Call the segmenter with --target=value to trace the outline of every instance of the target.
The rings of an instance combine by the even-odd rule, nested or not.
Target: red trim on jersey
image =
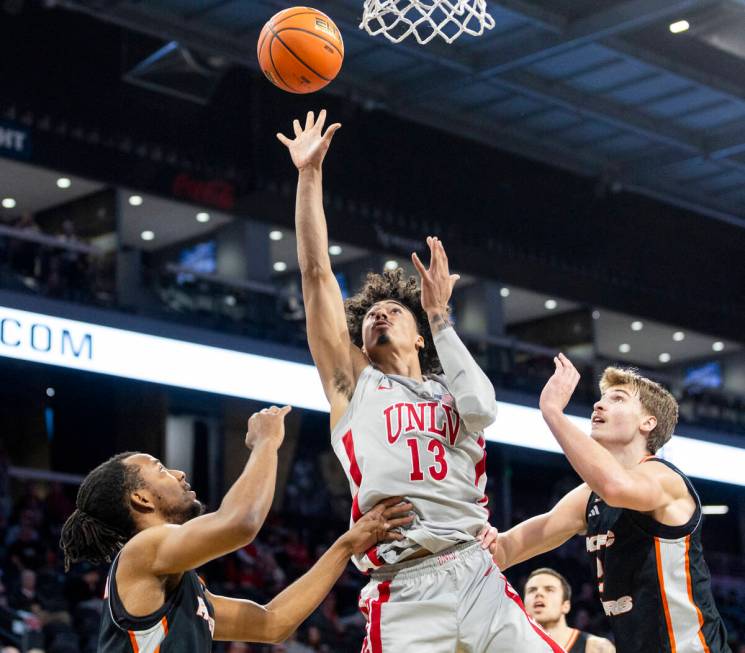
[[[355,484],[360,487],[362,481],[362,477],[356,458],[354,448],[354,443],[351,429],[341,438],[346,452],[350,462],[350,474]]]
[[[485,440],[483,436],[480,436],[477,442],[479,447],[481,447],[483,451],[482,457],[478,463],[476,463],[475,468],[476,475],[475,480],[475,485],[478,486],[482,476],[484,475],[486,467],[486,457],[487,455],[485,445]]]
[[[366,554],[371,563],[377,567],[383,566],[384,563],[380,559],[377,554],[377,546],[375,545],[366,551]]]
[[[352,519],[355,523],[362,517],[362,513],[358,501],[358,496],[359,495],[355,494],[352,504]]]
[[[671,618],[664,581],[661,557],[659,538],[655,537],[654,539],[658,579],[661,595],[667,630],[671,649],[671,653],[677,653],[677,648],[673,629],[672,627]]]
[[[370,617],[371,621],[370,630],[370,641],[372,653],[383,653],[381,635],[381,617],[382,605],[390,600],[390,588],[391,580],[382,582],[378,586],[378,592],[379,598],[371,602],[370,611]]]
[[[698,636],[703,648],[704,653],[710,653],[710,649],[707,643],[703,632],[704,620],[698,605],[694,601],[692,589],[692,582],[690,570],[690,559],[689,555],[690,547],[690,534],[685,539],[686,544],[685,553],[685,568],[688,596],[691,603],[695,608],[697,615],[700,628],[699,627]]]
[[[548,645],[553,653],[565,653],[564,649],[560,646],[530,617],[526,611],[523,603],[519,596],[510,585],[504,576],[502,576],[505,586],[505,595],[514,602],[523,613],[533,629]]]

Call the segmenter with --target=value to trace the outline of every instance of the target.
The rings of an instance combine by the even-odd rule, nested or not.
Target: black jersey
[[[195,571],[186,571],[178,585],[170,594],[161,608],[149,616],[137,617],[127,614],[117,591],[115,575],[118,562],[118,555],[110,570],[106,585],[105,603],[97,653],[210,653],[214,628],[214,610],[206,595],[204,586]]]
[[[704,560],[701,541],[701,502],[689,479],[672,464],[657,458],[648,458],[666,465],[682,477],[695,503],[695,511],[688,523],[681,526],[666,526],[637,511],[607,506],[594,492],[589,497],[586,516],[588,525],[586,543],[597,574],[599,593],[605,613],[610,619],[618,653],[730,653],[725,629],[712,595],[709,571]]]
[[[590,634],[573,628],[573,632],[565,648],[566,653],[586,653],[586,647]]]

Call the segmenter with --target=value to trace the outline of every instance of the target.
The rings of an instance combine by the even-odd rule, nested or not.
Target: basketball
[[[340,32],[332,20],[322,12],[308,7],[293,7],[277,13],[263,26],[257,46],[257,55],[261,69],[268,79],[280,89],[294,93],[302,94],[315,92],[329,84],[338,74],[344,58],[344,46]]]

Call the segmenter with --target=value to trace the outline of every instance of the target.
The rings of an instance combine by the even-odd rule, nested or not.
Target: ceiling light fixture
[[[342,251],[343,251],[341,246],[337,245],[330,245],[329,248],[329,254],[333,256],[341,255]]]
[[[629,353],[631,349],[630,345],[627,343],[623,343],[619,345],[619,352],[624,353]]]
[[[206,223],[210,221],[211,217],[209,213],[205,212],[200,212],[196,214],[196,218],[197,222],[202,223]]]
[[[510,289],[506,287],[502,287],[500,290],[500,295],[502,298],[506,298],[510,296]]]
[[[131,195],[128,199],[130,205],[133,206],[140,206],[143,204],[143,200],[142,196],[136,195]]]
[[[686,20],[682,20],[671,23],[669,26],[670,33],[676,34],[681,33],[687,31],[690,27],[690,23]]]
[[[712,350],[716,352],[720,352],[724,350],[725,346],[723,342],[721,341],[717,341],[712,344]]]
[[[660,354],[658,358],[661,363],[666,363],[670,361],[672,356],[668,353],[664,352]]]
[[[278,230],[273,230],[269,232],[269,236],[270,240],[274,241],[278,241],[283,239],[283,235],[282,231]]]
[[[152,241],[155,237],[155,233],[151,230],[145,230],[141,232],[141,239],[147,241]]]
[[[557,308],[558,304],[556,300],[554,299],[547,299],[544,304],[545,308],[548,310],[553,310]]]
[[[600,311],[598,310],[593,310],[592,313],[592,318],[593,320],[597,320],[600,319]]]
[[[685,338],[685,333],[682,331],[677,331],[675,332],[674,332],[672,337],[675,342],[680,342],[684,340]]]
[[[273,265],[273,267],[274,271],[278,272],[282,272],[286,271],[287,267],[287,264],[283,261],[276,261]]]
[[[384,265],[384,269],[387,270],[391,271],[396,270],[399,266],[398,261],[394,260],[387,260]]]
[[[70,188],[71,184],[71,180],[70,179],[65,177],[62,177],[57,179],[56,184],[58,188],[62,189],[66,189]]]
[[[638,320],[632,322],[630,326],[633,331],[640,331],[644,328],[643,322],[642,322]]]
[[[16,207],[16,200],[8,197],[9,198],[3,198],[2,200],[2,204],[3,208],[10,209],[12,209]]]

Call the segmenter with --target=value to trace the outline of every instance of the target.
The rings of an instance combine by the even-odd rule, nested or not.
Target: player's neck
[[[645,445],[640,440],[634,440],[633,442],[623,445],[610,446],[606,447],[620,465],[626,469],[631,469],[637,466],[643,460],[650,456],[650,454]]]
[[[410,378],[420,383],[423,381],[423,378],[419,361],[418,355],[410,356],[411,355],[402,356],[394,352],[389,352],[385,359],[381,361],[375,361],[375,367],[385,374],[391,374]]]
[[[564,617],[560,618],[557,622],[542,624],[542,626],[549,636],[557,643],[562,646],[566,645],[571,635],[573,629],[568,626]]]

